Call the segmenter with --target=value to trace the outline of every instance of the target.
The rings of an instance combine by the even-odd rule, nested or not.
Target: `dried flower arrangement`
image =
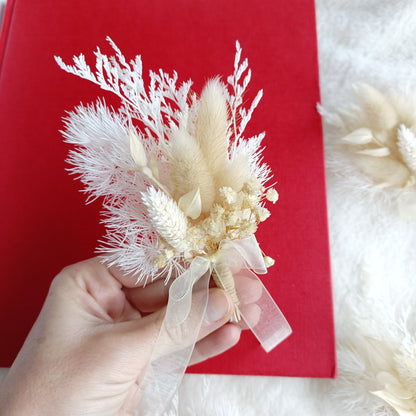
[[[362,83],[356,86],[356,103],[335,113],[330,113],[320,107],[320,111],[329,125],[343,131],[342,144],[342,150],[354,156],[354,164],[369,178],[374,189],[382,190],[387,189],[384,194],[396,199],[399,212],[402,217],[408,220],[416,220],[416,110],[416,103],[411,94],[397,93],[399,92],[384,93],[369,84]]]
[[[259,223],[267,219],[271,213],[264,207],[264,200],[276,202],[278,197],[276,189],[264,187],[271,176],[270,169],[262,160],[260,145],[265,133],[245,140],[243,132],[262,96],[262,90],[258,92],[249,109],[243,108],[243,95],[250,81],[251,75],[247,60],[241,61],[241,48],[237,41],[233,75],[227,79],[233,93],[217,78],[207,81],[199,99],[191,90],[191,80],[177,86],[178,74],[171,76],[160,70],[158,74],[150,71],[150,84],[147,91],[143,82],[141,57],[137,56],[129,65],[120,51],[111,39],[107,38],[117,56],[109,57],[96,50],[96,74],[92,72],[83,55],[74,58],[74,66],[67,65],[57,56],[56,61],[62,69],[98,84],[102,89],[111,91],[121,98],[121,106],[118,112],[112,112],[100,101],[88,107],[80,106],[66,118],[66,129],[63,133],[67,142],[78,147],[70,152],[69,161],[73,166],[71,170],[80,177],[90,198],[105,197],[107,242],[98,250],[106,255],[108,265],[116,264],[127,273],[133,273],[139,279],[155,279],[163,275],[166,280],[183,272],[187,263],[197,256],[213,257],[218,252],[221,242],[239,240],[254,234]],[[239,319],[237,296],[234,289],[233,276],[223,263],[223,284],[213,272],[214,281],[232,294],[236,307],[235,320]],[[264,255],[265,266],[272,266],[274,260]],[[143,127],[140,132],[133,124],[138,121]]]
[[[233,75],[227,78],[228,86],[218,78],[208,80],[199,97],[191,90],[192,81],[179,84],[176,72],[171,76],[161,70],[157,73],[151,71],[148,88],[144,85],[141,56],[137,56],[129,64],[111,39],[107,38],[116,55],[108,57],[97,48],[94,74],[82,54],[74,57],[74,66],[66,65],[59,56],[55,58],[59,66],[66,71],[86,79],[115,94],[122,100],[118,111],[111,110],[101,101],[89,106],[80,105],[65,120],[64,139],[75,147],[70,153],[71,171],[81,179],[91,200],[104,196],[106,240],[99,249],[108,265],[116,265],[125,272],[136,276],[138,280],[174,279],[169,291],[169,299],[165,317],[147,374],[146,388],[150,414],[156,414],[152,398],[160,390],[173,392],[179,383],[190,357],[206,306],[209,276],[230,294],[235,306],[233,321],[244,320],[267,352],[291,334],[291,328],[256,274],[265,272],[275,261],[263,255],[254,235],[259,224],[267,219],[270,213],[264,206],[266,200],[276,203],[278,192],[265,184],[271,177],[270,168],[263,162],[261,144],[265,133],[247,139],[243,136],[245,128],[262,96],[260,89],[248,109],[243,106],[243,96],[250,81],[251,73],[246,59],[241,62],[241,48],[237,41]],[[261,294],[255,302],[261,316],[252,318],[246,313],[235,283],[244,278],[254,279],[261,288]],[[205,285],[205,306],[192,305],[192,290],[197,281]],[[173,353],[174,359],[163,359]]]
[[[344,142],[353,148],[357,156],[357,162],[362,170],[367,174],[372,177],[379,187],[390,187],[410,188],[416,184],[416,138],[415,134],[416,120],[410,109],[408,99],[402,95],[389,97],[368,84],[360,84],[357,89],[359,103],[355,111],[350,111],[350,117],[346,117],[347,123],[352,131],[343,138]]]

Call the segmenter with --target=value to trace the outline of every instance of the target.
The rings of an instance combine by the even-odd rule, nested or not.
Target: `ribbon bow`
[[[216,254],[212,257],[195,257],[185,272],[174,280],[169,291],[169,298],[165,317],[153,351],[151,360],[136,394],[132,409],[136,415],[162,415],[171,401],[181,381],[192,354],[207,306],[210,275],[214,270],[222,283],[223,281],[224,264],[228,267],[234,278],[237,295],[240,303],[239,308],[240,315],[256,337],[266,352],[270,351],[291,334],[292,330],[282,313],[256,274],[263,274],[267,273],[262,254],[256,238],[252,236],[236,241],[224,241]],[[253,284],[247,284],[248,280],[254,281],[257,289],[253,301]]]

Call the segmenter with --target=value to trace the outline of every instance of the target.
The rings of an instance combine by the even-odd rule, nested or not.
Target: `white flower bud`
[[[279,194],[278,193],[274,188],[270,188],[266,193],[266,199],[274,204],[275,203],[276,203],[279,198]]]
[[[274,265],[275,264],[275,260],[272,258],[268,256],[264,256],[263,258],[265,266],[267,267],[265,268],[268,268]]]
[[[263,207],[257,207],[255,211],[257,219],[260,222],[262,222],[269,218],[271,214],[269,210]]]

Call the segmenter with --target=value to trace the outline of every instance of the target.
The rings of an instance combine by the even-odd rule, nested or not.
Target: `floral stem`
[[[238,322],[241,320],[241,316],[239,308],[240,302],[236,291],[234,278],[230,269],[228,265],[224,263],[220,262],[215,267],[212,274],[213,279],[217,286],[218,287],[226,291],[231,297],[233,301],[234,305],[234,312],[230,322]],[[219,274],[221,277],[220,279]]]

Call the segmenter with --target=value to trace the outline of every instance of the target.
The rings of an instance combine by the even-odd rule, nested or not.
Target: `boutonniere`
[[[82,54],[74,58],[74,65],[68,65],[56,57],[57,64],[66,71],[86,79],[117,95],[122,102],[118,110],[109,109],[102,100],[88,106],[79,105],[65,120],[64,139],[75,146],[69,156],[72,172],[80,178],[90,199],[103,197],[107,235],[99,250],[108,265],[116,265],[139,280],[172,279],[166,316],[154,353],[154,362],[159,361],[152,377],[167,375],[162,358],[174,353],[177,364],[176,373],[182,373],[188,363],[180,351],[192,349],[199,329],[198,324],[189,329],[189,316],[196,322],[192,304],[192,290],[203,281],[206,293],[211,276],[217,285],[230,293],[235,305],[234,322],[243,319],[268,352],[291,333],[290,327],[257,276],[274,263],[273,259],[263,254],[255,237],[257,226],[271,215],[265,203],[278,201],[278,191],[267,185],[272,173],[262,157],[262,143],[264,133],[248,138],[244,136],[245,128],[262,96],[260,90],[248,108],[244,106],[243,96],[252,77],[247,60],[241,60],[241,48],[237,41],[233,74],[224,82],[219,78],[210,79],[198,96],[191,88],[192,81],[180,83],[175,72],[171,75],[161,71],[149,73],[149,85],[144,84],[141,56],[128,63],[114,42],[107,38],[116,55],[109,57],[97,49],[95,71],[91,70]],[[253,278],[261,288],[256,304],[259,312],[254,319],[249,315],[239,281]],[[177,340],[171,341],[175,326],[181,329]],[[200,320],[204,312],[203,307],[198,312]]]

